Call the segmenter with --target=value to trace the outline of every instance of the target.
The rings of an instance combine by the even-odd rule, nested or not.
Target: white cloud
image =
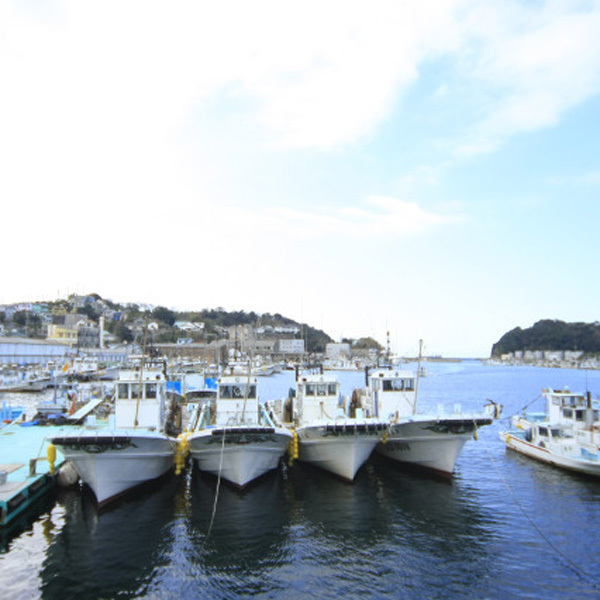
[[[475,5],[466,22],[464,51],[469,57],[464,75],[470,77],[478,92],[474,97],[482,102],[477,108],[469,137],[458,149],[459,154],[467,155],[492,151],[501,143],[512,135],[555,125],[564,112],[600,92],[600,2],[581,3],[547,2],[540,7],[522,7],[513,3],[497,5]]]
[[[561,186],[566,185],[571,185],[596,186],[600,185],[600,171],[589,171],[582,174],[571,176],[555,176],[548,178],[548,184]]]
[[[271,209],[271,217],[274,230],[283,230],[293,234],[304,236],[339,236],[357,239],[368,237],[387,236],[391,238],[399,236],[406,237],[425,233],[435,228],[459,222],[466,217],[459,214],[446,214],[426,211],[416,203],[383,196],[373,196],[366,199],[365,205],[361,207],[351,206],[323,211],[305,211],[286,209]]]

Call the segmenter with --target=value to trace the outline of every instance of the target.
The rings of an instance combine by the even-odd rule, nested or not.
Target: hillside
[[[154,342],[175,342],[182,337],[201,342],[208,342],[229,337],[229,327],[247,325],[259,331],[271,332],[279,330],[287,337],[304,337],[307,352],[323,352],[327,343],[333,342],[332,338],[323,331],[278,314],[260,314],[242,311],[227,311],[221,308],[192,311],[177,311],[161,306],[152,306],[140,303],[120,303],[104,299],[96,293],[83,296],[72,295],[65,299],[47,302],[26,302],[0,307],[0,328],[4,334],[44,339],[48,323],[58,323],[70,314],[84,315],[90,321],[97,324],[103,317],[105,330],[114,336],[116,342],[139,341],[145,323],[152,322],[152,338]]]
[[[526,329],[518,327],[504,334],[492,347],[492,357],[499,357],[503,354],[519,351],[552,350],[571,351],[582,351],[586,353],[600,353],[600,323],[568,323],[558,320],[540,320],[531,327]]]

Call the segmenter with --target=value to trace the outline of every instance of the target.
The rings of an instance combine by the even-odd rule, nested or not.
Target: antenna
[[[416,414],[417,400],[419,384],[421,368],[422,350],[423,345],[423,341],[421,338],[419,341],[419,351],[417,369],[417,373],[415,387],[415,394],[413,406],[413,414]]]

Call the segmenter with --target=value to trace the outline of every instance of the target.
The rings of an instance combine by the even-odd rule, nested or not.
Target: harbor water
[[[542,410],[541,387],[563,387],[600,394],[600,372],[593,371],[486,365],[472,360],[454,363],[427,363],[427,376],[420,380],[419,405],[421,412],[434,411],[442,403],[450,413],[459,403],[464,411],[481,409],[489,398],[504,405],[504,418],[479,431],[478,440],[469,441],[460,455],[452,482],[420,473],[409,472],[392,463],[372,457],[351,485],[301,463],[286,466],[242,492],[190,468],[184,476],[169,478],[160,485],[128,497],[100,514],[88,492],[64,489],[38,507],[36,516],[3,533],[0,548],[0,594],[1,598],[88,599],[128,598],[191,599],[273,598],[416,599],[498,598],[593,599],[600,598],[600,482],[567,473],[506,451],[497,433],[508,427],[507,418],[529,403],[532,409]],[[259,379],[261,399],[283,398],[294,384],[292,371]],[[364,373],[339,372],[343,393],[349,396],[353,388],[364,385]]]

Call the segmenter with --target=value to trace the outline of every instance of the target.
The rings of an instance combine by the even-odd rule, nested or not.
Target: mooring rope
[[[497,473],[508,491],[511,498],[515,504],[533,528],[553,551],[561,557],[565,562],[579,577],[587,579],[590,584],[596,589],[600,589],[600,581],[592,575],[585,571],[569,558],[542,530],[529,515],[518,499],[513,490],[499,468],[493,455],[490,450],[488,445],[484,440],[483,444]]]
[[[221,473],[223,461],[224,449],[226,433],[226,429],[227,428],[223,427],[223,432],[221,449],[220,462],[218,474],[217,484],[211,518],[206,538],[207,536],[207,540],[211,533],[214,521],[216,510],[220,487],[221,477]]]

